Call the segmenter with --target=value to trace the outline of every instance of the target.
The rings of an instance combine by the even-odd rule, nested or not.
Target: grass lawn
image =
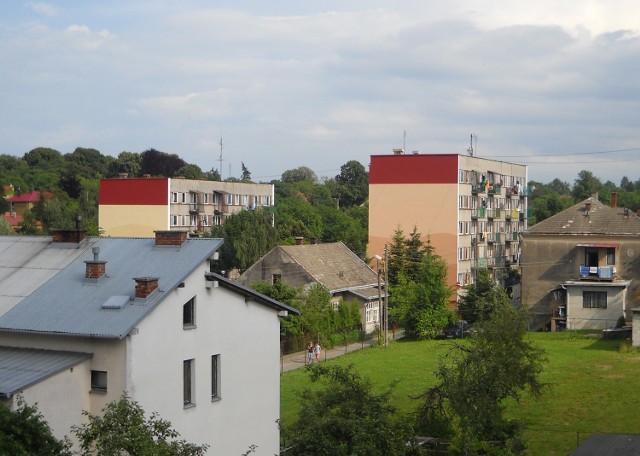
[[[640,420],[637,415],[640,408],[640,352],[628,349],[622,342],[587,338],[584,333],[560,332],[556,333],[531,333],[527,336],[546,351],[547,360],[540,380],[549,385],[539,402],[526,395],[519,403],[511,402],[507,405],[508,416],[525,420],[527,424],[526,436],[531,456],[566,455],[592,433],[640,433]],[[377,347],[355,352],[327,362],[343,365],[353,364],[359,373],[370,380],[378,392],[385,390],[392,382],[399,381],[394,388],[393,401],[401,414],[409,416],[418,404],[409,397],[423,391],[435,383],[434,373],[440,357],[446,353],[452,341],[439,340],[418,342],[395,341],[386,348]],[[311,384],[304,368],[281,375],[281,420],[284,427],[294,423],[299,412],[298,399],[302,391]]]

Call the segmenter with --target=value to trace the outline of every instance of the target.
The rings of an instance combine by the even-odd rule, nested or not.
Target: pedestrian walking
[[[319,343],[320,342],[317,342],[314,348],[314,352],[316,361],[319,361],[321,357],[321,347]]]
[[[307,345],[307,360],[308,364],[309,364],[313,363],[314,357],[314,346],[312,342],[310,340]]]

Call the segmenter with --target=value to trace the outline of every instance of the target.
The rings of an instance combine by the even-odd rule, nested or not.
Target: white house
[[[185,232],[168,231],[156,232],[156,238],[86,238],[80,230],[56,233],[53,237],[0,236],[0,400],[13,408],[19,393],[30,404],[36,403],[58,437],[70,434],[70,425],[83,423],[83,409],[98,415],[104,406],[126,392],[149,413],[156,412],[165,419],[189,442],[210,445],[209,454],[240,455],[251,445],[257,445],[256,454],[270,456],[279,452],[279,316],[298,311],[209,271],[210,262],[223,240],[187,237]]]

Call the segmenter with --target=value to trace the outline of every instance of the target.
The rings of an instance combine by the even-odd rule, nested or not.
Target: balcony
[[[501,193],[501,188],[502,188],[500,184],[489,185],[488,194],[489,196],[500,195]]]
[[[505,237],[505,242],[514,242],[518,241],[518,232],[513,232],[511,233],[504,233]]]
[[[486,208],[476,208],[471,210],[471,217],[472,219],[485,218],[486,216]]]
[[[501,217],[502,210],[499,208],[495,208],[497,209],[487,209],[487,218],[491,220],[492,219]]]
[[[200,203],[190,203],[189,208],[189,212],[192,213],[196,213],[200,214],[204,213],[204,204]]]
[[[591,266],[581,265],[579,269],[580,280],[592,280],[613,281],[616,275],[616,268],[613,266]]]
[[[484,193],[486,189],[484,185],[480,183],[478,184],[472,184],[471,193],[474,194],[480,194]]]
[[[487,236],[487,243],[491,244],[496,243],[500,243],[501,241],[501,233],[489,233]]]

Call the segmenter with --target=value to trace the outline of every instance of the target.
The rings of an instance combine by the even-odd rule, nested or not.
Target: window
[[[195,297],[192,297],[183,307],[183,328],[195,328]]]
[[[378,301],[374,301],[376,302],[370,302],[366,304],[365,311],[365,318],[367,323],[371,323],[378,322],[379,305]]]
[[[107,371],[101,371],[91,370],[91,392],[102,392],[107,393]]]
[[[607,255],[607,265],[615,265],[615,248],[607,248],[606,257]]]
[[[176,215],[172,215],[171,214],[170,219],[171,226],[177,226],[178,224],[178,216]]]
[[[281,281],[281,274],[272,274],[272,284],[274,285],[279,282]]]
[[[187,202],[187,198],[186,193],[181,193],[181,201],[182,203],[186,203]]]
[[[177,203],[178,201],[178,193],[176,192],[171,192],[171,202],[173,203]]]
[[[189,219],[190,221],[190,227],[194,227],[197,226],[197,216],[196,214],[192,214]]]
[[[607,308],[607,293],[604,291],[583,291],[583,308]]]
[[[205,204],[209,204],[209,195],[208,193],[204,193],[203,196],[203,203]]]
[[[217,400],[221,398],[220,391],[220,355],[216,354],[211,356],[211,396],[212,400]]]
[[[183,360],[183,405],[186,407],[195,406],[195,387],[194,383],[195,379],[195,359]]]
[[[213,220],[213,224],[216,226],[220,226],[222,221],[222,219],[220,215],[214,215]]]

